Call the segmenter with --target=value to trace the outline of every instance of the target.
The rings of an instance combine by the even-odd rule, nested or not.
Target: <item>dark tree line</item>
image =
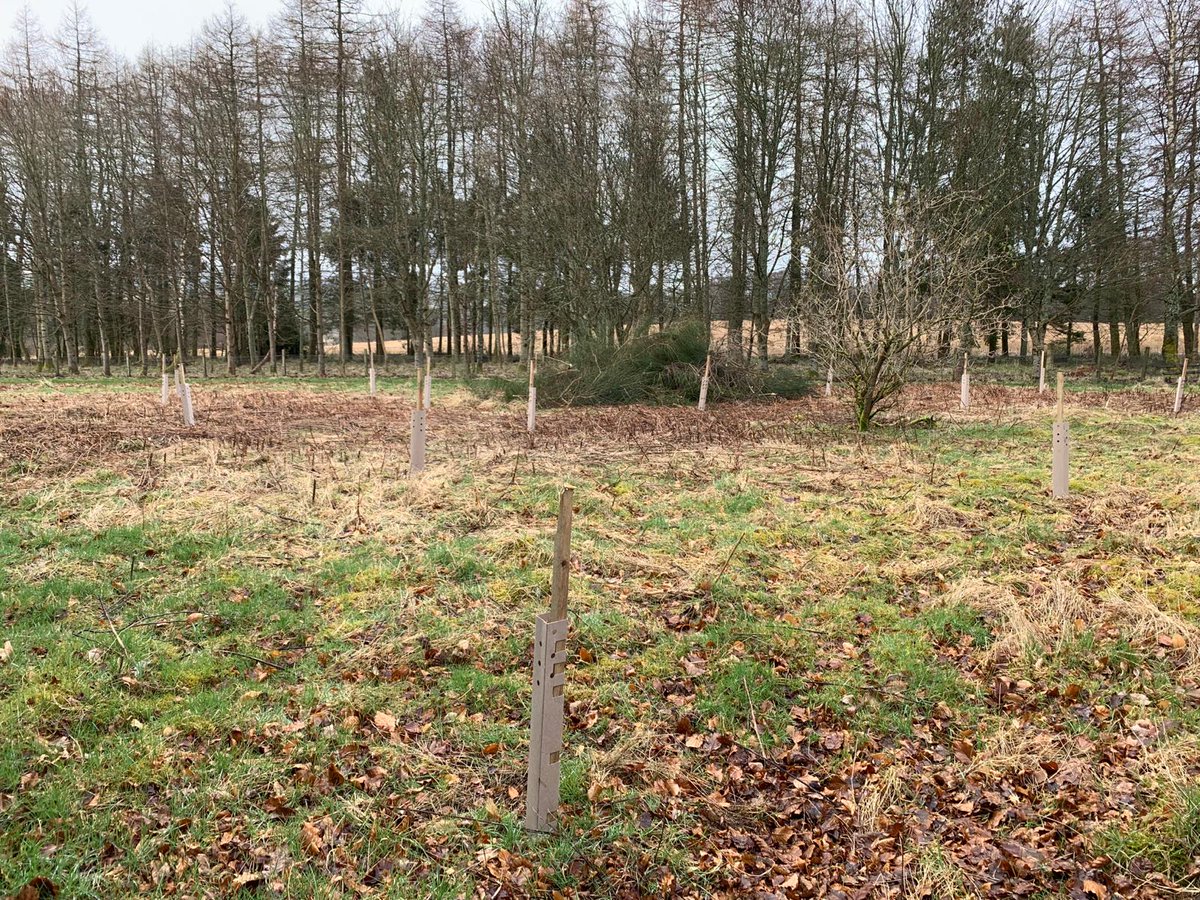
[[[108,53],[81,9],[49,34],[28,13],[13,24],[0,75],[0,357],[77,368],[88,359],[107,368],[131,354],[144,371],[159,354],[214,352],[226,368],[275,366],[283,349],[306,356],[319,370],[392,333],[470,366],[489,355],[566,351],[577,339],[617,342],[686,316],[717,323],[731,349],[764,362],[772,329],[781,330],[789,354],[812,342],[853,340],[829,318],[891,320],[905,330],[905,309],[936,323],[935,345],[985,344],[992,353],[1040,351],[1049,329],[1090,331],[1096,354],[1140,356],[1143,325],[1163,322],[1165,354],[1196,353],[1200,118],[1200,11],[1195,0],[1083,0],[1046,14],[1009,0],[884,0],[866,7],[841,0],[653,0],[628,13],[600,0],[495,0],[490,15],[469,23],[448,0],[433,0],[417,23],[365,15],[355,0],[288,0],[284,14],[262,33],[250,29],[231,6],[182,50],[149,49],[135,62]]]

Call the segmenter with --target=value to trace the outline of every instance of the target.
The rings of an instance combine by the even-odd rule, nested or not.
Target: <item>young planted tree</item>
[[[878,214],[853,223],[854,238],[842,243],[820,275],[806,305],[806,325],[822,369],[832,367],[837,382],[846,386],[858,428],[868,429],[878,415],[892,407],[915,367],[933,354],[944,331],[963,321],[968,312],[983,313],[994,269],[984,233],[964,227],[961,216],[967,198],[950,196],[933,199],[916,194],[889,204]]]

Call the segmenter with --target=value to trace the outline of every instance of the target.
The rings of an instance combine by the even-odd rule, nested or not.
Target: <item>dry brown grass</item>
[[[991,620],[997,639],[986,651],[982,660],[988,664],[996,664],[1034,654],[1059,654],[1084,630],[1101,631],[1110,630],[1123,636],[1134,646],[1156,652],[1173,652],[1182,668],[1180,673],[1193,676],[1200,673],[1200,629],[1179,614],[1159,608],[1144,592],[1123,587],[1108,589],[1093,597],[1087,596],[1071,583],[1060,578],[999,584],[973,577],[955,582],[934,601],[950,606],[962,604],[979,610]]]
[[[978,776],[989,781],[1015,777],[1024,778],[1030,773],[1042,773],[1041,765],[1045,762],[1053,762],[1063,777],[1069,777],[1072,783],[1088,785],[1093,781],[1095,773],[1089,769],[1091,757],[1069,734],[1030,727],[1028,722],[1012,717],[984,736],[978,752],[959,769],[964,777]]]
[[[157,390],[141,384],[127,392],[70,393],[52,390],[32,393],[27,385],[0,385],[0,463],[35,469],[42,475],[71,476],[111,462],[125,470],[168,448],[176,452],[199,441],[216,441],[224,451],[243,455],[283,446],[314,457],[372,446],[393,446],[397,459],[406,457],[411,398],[387,393],[370,399],[364,392],[259,387],[245,382],[194,381],[197,428],[183,427],[175,399],[168,408],[159,407]],[[628,406],[546,410],[539,416],[537,437],[531,440],[524,428],[524,405],[480,401],[462,391],[438,398],[430,420],[430,460],[525,456],[532,452],[570,454],[585,464],[589,453],[636,456],[709,447],[763,446],[775,441],[794,446],[824,443],[812,428],[847,427],[851,418],[842,399],[763,400],[715,404],[704,414],[690,407]],[[958,386],[941,383],[912,385],[903,392],[886,419],[903,420],[932,416],[953,421],[1040,421],[1049,414],[1052,399],[1033,388],[978,387],[969,413],[958,409]],[[1126,412],[1166,412],[1171,402],[1170,392],[1155,393],[1073,394],[1068,404]]]
[[[580,485],[571,603],[595,660],[572,670],[571,702],[620,724],[612,733],[572,734],[572,754],[584,788],[597,783],[604,824],[632,822],[638,796],[687,784],[677,806],[719,815],[696,826],[712,835],[722,826],[753,834],[784,807],[766,792],[719,809],[707,797],[720,787],[707,753],[680,752],[680,701],[697,732],[732,733],[746,749],[738,773],[771,774],[787,752],[820,777],[851,767],[862,773],[837,800],[838,848],[853,844],[856,859],[932,800],[921,789],[943,774],[959,785],[1025,785],[1033,794],[1050,762],[1101,794],[1117,783],[1099,749],[1073,741],[1061,695],[1023,688],[1021,710],[989,702],[995,675],[1053,670],[1047,655],[1066,652],[1088,631],[1099,655],[1126,638],[1144,650],[1145,664],[1185,678],[1196,672],[1200,635],[1183,615],[1190,565],[1181,543],[1196,531],[1199,489],[1181,483],[1177,496],[1161,488],[1190,463],[1169,447],[1160,467],[1137,441],[1108,440],[1102,474],[1122,490],[1104,491],[1083,447],[1080,489],[1068,504],[1052,503],[1036,479],[1038,432],[1011,423],[1049,423],[1050,401],[1030,389],[982,388],[970,413],[958,412],[955,387],[919,384],[904,394],[894,421],[932,415],[949,427],[857,436],[838,399],[715,404],[705,416],[690,408],[638,407],[546,410],[535,441],[525,435],[522,405],[477,400],[465,391],[439,399],[431,417],[430,465],[421,477],[407,478],[408,398],[214,381],[196,386],[200,428],[183,429],[176,407],[160,410],[155,392],[87,396],[0,388],[0,459],[11,468],[10,500],[31,504],[45,525],[98,534],[145,517],[156,534],[237,534],[233,547],[189,564],[182,580],[245,571],[314,601],[322,644],[339,646],[317,676],[324,688],[346,693],[338,717],[398,705],[397,692],[423,707],[436,704],[446,746],[386,744],[377,752],[385,769],[437,782],[436,803],[460,812],[479,805],[480,770],[501,800],[520,785],[519,709],[461,715],[467,698],[413,669],[398,682],[387,672],[430,653],[443,663],[494,674],[527,664],[519,642],[547,590],[554,483],[568,479]],[[1167,796],[1200,768],[1200,743],[1165,724],[1164,695],[1127,670],[1095,677],[1145,701],[1150,735],[1126,780],[1143,796]],[[904,896],[969,897],[980,893],[961,861],[961,836],[939,831],[930,841],[905,844]],[[910,674],[934,670],[955,714],[946,719],[883,660],[893,633],[909,648],[929,647]],[[77,571],[49,550],[19,560],[22,581],[123,572],[127,559],[105,559]],[[721,659],[745,661],[773,692],[770,702],[751,707],[750,688],[715,665]],[[855,675],[878,702],[835,714],[844,675]],[[864,743],[843,753],[812,743],[834,718]],[[924,616],[930,603],[981,610],[995,640],[981,648],[976,616]],[[1143,714],[1136,699],[1104,735],[1124,742]],[[757,725],[774,736],[795,728],[806,742],[763,752]],[[695,648],[708,655],[709,670],[693,678],[678,663]],[[348,795],[337,808],[367,824],[371,802]],[[1121,418],[1074,407],[1092,434]],[[480,751],[479,723],[499,727],[500,752]],[[1136,412],[1155,409],[1158,398],[1132,395],[1113,402]],[[348,555],[355,563],[327,595],[319,587]],[[1178,445],[1191,437],[1187,419],[1161,426]],[[897,714],[934,729],[932,739],[905,733]],[[813,735],[789,720],[790,705],[806,706]],[[977,749],[960,760],[949,740],[960,735]],[[961,811],[941,803],[937,822],[958,824]],[[978,488],[994,479],[1008,486],[1009,497]],[[1159,435],[1143,422],[1139,439],[1154,445]]]
[[[783,319],[773,319],[769,327],[768,348],[772,357],[780,357],[786,350],[787,321]],[[1160,324],[1145,324],[1139,329],[1140,345],[1144,353],[1161,353],[1163,329]],[[1082,359],[1091,355],[1092,337],[1089,323],[1075,323],[1082,336],[1072,344],[1073,353]],[[408,342],[400,339],[385,340],[385,351],[392,356],[407,353]],[[713,342],[722,346],[727,340],[728,330],[724,322],[716,321],[712,323]],[[1015,321],[1009,324],[1010,348],[1013,355],[1019,351],[1020,323]],[[1057,351],[1065,348],[1065,336],[1053,331],[1047,336]],[[355,340],[352,352],[360,356],[375,344],[364,340]],[[1107,353],[1109,349],[1108,326],[1101,325],[1102,350]],[[336,366],[337,347],[335,343],[326,348],[327,358]],[[534,332],[534,345],[540,353],[543,335],[540,329]],[[513,349],[519,353],[522,343],[520,333],[513,333]],[[507,334],[496,334],[497,347],[507,348]],[[1122,350],[1127,352],[1128,342],[1123,336],[1121,342]],[[807,335],[801,334],[801,345],[807,345]],[[749,330],[747,323],[747,339]]]

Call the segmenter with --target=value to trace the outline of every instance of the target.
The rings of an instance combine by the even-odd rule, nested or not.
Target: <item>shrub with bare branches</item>
[[[810,279],[804,305],[809,337],[823,368],[832,367],[837,382],[847,386],[857,426],[865,431],[880,413],[891,407],[915,366],[931,352],[939,340],[965,321],[990,317],[988,291],[993,264],[984,230],[969,225],[962,211],[970,208],[970,198],[962,195],[930,197],[914,195],[897,201],[868,219],[856,220],[824,266]]]

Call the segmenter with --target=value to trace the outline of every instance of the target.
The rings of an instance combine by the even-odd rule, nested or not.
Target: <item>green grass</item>
[[[1154,871],[1162,872],[1182,884],[1195,878],[1197,859],[1200,855],[1200,789],[1193,785],[1179,790],[1162,803],[1156,815],[1131,829],[1107,828],[1097,834],[1097,847],[1121,866],[1130,869],[1147,865]]]
[[[151,488],[139,481],[144,451],[119,449],[58,479],[9,458],[0,507],[0,641],[13,644],[0,687],[0,894],[48,876],[65,896],[165,894],[180,888],[233,896],[238,876],[261,875],[268,890],[323,897],[341,892],[334,878],[396,897],[585,890],[596,896],[703,893],[729,887],[707,841],[779,829],[773,772],[804,800],[788,827],[803,832],[807,810],[848,786],[856,808],[896,764],[914,768],[895,795],[897,828],[929,803],[927,766],[954,791],[1021,793],[1029,821],[1054,822],[1058,795],[985,760],[994,735],[1023,720],[1027,737],[1087,739],[1092,769],[1135,786],[1128,804],[1071,813],[1083,853],[1111,857],[1110,872],[1151,870],[1185,884],[1200,843],[1200,795],[1112,768],[1105,750],[1140,728],[1200,739],[1193,673],[1158,632],[1200,625],[1200,547],[1193,525],[1200,423],[1095,410],[1077,417],[1071,503],[1048,499],[1046,422],[987,418],[860,436],[832,426],[813,433],[822,444],[634,453],[602,434],[588,450],[534,449],[518,460],[443,454],[427,484],[396,478],[394,435],[326,452],[319,502],[309,504],[309,434],[255,454],[219,453],[186,443]],[[547,605],[556,490],[568,478],[577,486],[562,827],[551,837],[523,832],[532,619]],[[1131,619],[1070,624],[1005,657],[1011,624],[971,596],[942,600],[959,583],[999,584],[1028,599],[1057,577],[1090,597],[1145,595],[1170,623],[1148,631]],[[946,885],[961,863],[949,831],[913,857],[913,874]],[[118,390],[102,380],[30,380],[10,389],[24,398]],[[361,379],[259,379],[254,390],[361,391]],[[442,378],[434,390],[469,403],[460,385]],[[836,846],[869,846],[879,836],[865,829]],[[307,827],[323,834],[322,852],[311,852]],[[410,392],[414,381],[395,378],[383,389]],[[1047,897],[1063,886],[1044,875]]]

